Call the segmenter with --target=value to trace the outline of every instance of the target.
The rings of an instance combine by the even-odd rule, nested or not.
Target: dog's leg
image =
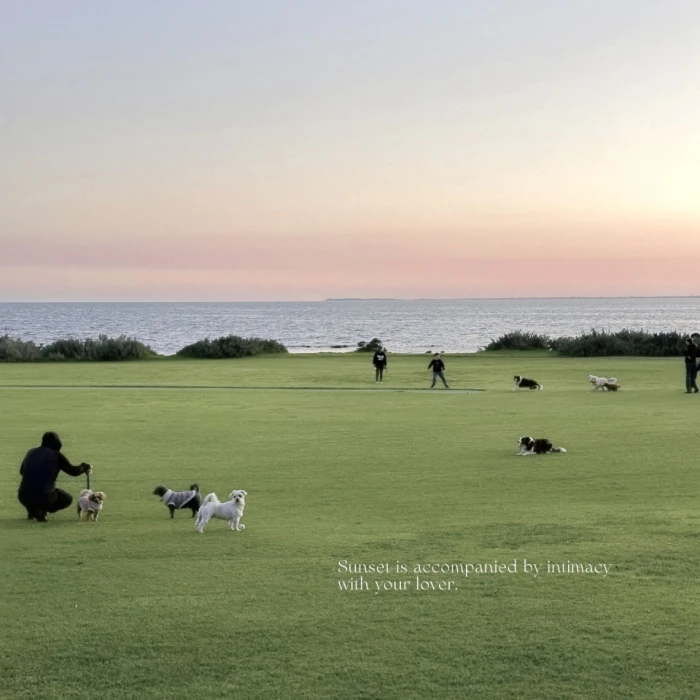
[[[173,505],[168,505],[168,506],[170,513],[170,518],[172,519],[174,518],[175,508]]]

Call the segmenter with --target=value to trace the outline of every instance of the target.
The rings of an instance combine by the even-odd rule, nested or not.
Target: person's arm
[[[85,473],[91,469],[90,465],[84,462],[76,466],[72,465],[68,459],[62,453],[58,453],[60,469],[71,476],[79,476]]]
[[[434,364],[434,360],[431,360],[431,361],[428,366],[428,369],[431,369],[432,368]]]

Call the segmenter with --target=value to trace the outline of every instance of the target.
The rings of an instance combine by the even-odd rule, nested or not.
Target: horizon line
[[[690,295],[624,295],[602,296],[575,295],[567,296],[477,297],[329,297],[324,299],[302,300],[171,300],[167,301],[159,300],[99,300],[95,301],[81,300],[41,300],[25,301],[0,300],[0,304],[239,304],[254,303],[258,304],[269,303],[285,304],[298,303],[356,302],[400,301],[507,301],[530,300],[562,300],[641,299],[695,299],[700,298],[700,293]]]

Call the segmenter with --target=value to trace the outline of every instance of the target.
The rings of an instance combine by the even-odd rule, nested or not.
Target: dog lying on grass
[[[245,496],[247,496],[247,492],[243,490],[235,490],[230,493],[228,502],[222,503],[219,501],[215,493],[208,494],[203,501],[196,519],[195,526],[196,530],[202,534],[206,526],[212,518],[224,519],[229,521],[229,526],[231,530],[245,530],[245,525],[240,523],[245,507]]]
[[[163,503],[168,507],[172,520],[176,509],[187,508],[192,511],[192,517],[196,516],[201,505],[201,498],[198,485],[194,482],[188,491],[175,492],[161,485],[157,486],[152,493],[162,498]]]
[[[555,452],[566,453],[566,449],[562,447],[554,447],[550,440],[542,438],[534,439],[528,436],[523,436],[519,438],[518,444],[519,448],[518,456],[522,455],[526,456],[539,454],[543,454]]]
[[[80,520],[84,519],[89,520],[96,521],[103,508],[103,502],[106,498],[106,493],[99,491],[93,491],[89,489],[83,489],[80,494],[77,507],[78,516]]]

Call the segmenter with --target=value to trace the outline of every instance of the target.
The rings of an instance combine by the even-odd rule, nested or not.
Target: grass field
[[[700,396],[685,396],[683,360],[563,359],[540,354],[495,354],[445,358],[450,385],[485,392],[397,391],[428,387],[427,356],[391,356],[386,384],[376,388],[367,355],[285,356],[228,361],[159,360],[129,364],[0,365],[0,512],[3,573],[2,698],[41,700],[155,698],[329,699],[412,698],[641,698],[696,699],[700,674]],[[48,429],[59,431],[69,459],[94,463],[93,486],[108,493],[102,519],[96,524],[79,523],[73,507],[43,524],[26,521],[16,498],[19,462]],[[151,491],[159,483],[181,490],[194,481],[223,497],[236,487],[248,491],[244,532],[232,532],[217,520],[200,536],[184,511],[173,520]],[[414,564],[515,562],[518,573],[420,574],[420,579],[451,590],[415,590]],[[365,575],[370,591],[340,591],[339,560],[357,564],[388,564],[392,574]],[[516,458],[516,439],[524,434],[550,438],[569,453]],[[605,564],[610,573],[523,573],[523,562]],[[618,394],[589,392],[588,373],[617,376],[624,388]],[[510,392],[515,372],[543,382],[544,392]],[[375,582],[411,582],[410,589],[375,592]],[[76,495],[85,481],[62,475],[58,484]],[[396,574],[397,561],[409,569]]]

